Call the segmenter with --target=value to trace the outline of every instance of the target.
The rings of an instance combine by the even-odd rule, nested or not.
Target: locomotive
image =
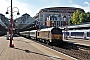
[[[52,28],[48,28],[37,30],[26,31],[20,32],[20,36],[21,35],[28,38],[29,36],[32,40],[33,39],[44,42],[45,43],[53,45],[62,45],[63,40],[63,36],[62,29],[54,27],[50,27]]]

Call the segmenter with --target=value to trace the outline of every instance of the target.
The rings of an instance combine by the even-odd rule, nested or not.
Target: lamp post
[[[12,44],[13,36],[14,33],[13,32],[14,23],[13,18],[13,13],[15,12],[17,12],[17,15],[21,14],[19,13],[19,9],[17,7],[13,7],[18,9],[18,11],[15,11],[13,12],[12,4],[12,0],[11,1],[11,6],[7,7],[7,11],[6,14],[9,14],[8,10],[9,12],[8,8],[11,7],[10,13],[11,12],[10,25],[8,29],[9,29],[10,37],[10,47],[14,47],[14,44]]]
[[[66,40],[68,40],[68,15],[66,10]]]

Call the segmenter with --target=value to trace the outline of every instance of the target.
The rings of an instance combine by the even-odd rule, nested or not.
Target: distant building
[[[67,19],[71,18],[72,14],[77,10],[81,11],[82,12],[86,12],[84,10],[80,8],[68,7],[53,7],[49,8],[45,8],[40,10],[34,17],[38,22],[39,25],[43,25],[50,26],[50,27],[55,26],[60,27],[61,26],[65,26],[66,22]]]
[[[21,24],[19,23],[25,23],[26,21],[30,16],[30,15],[26,13],[21,16],[22,17],[17,18],[13,21],[15,21],[15,23],[19,24],[17,23]]]
[[[32,23],[36,20],[30,16],[30,15],[26,13],[21,16],[22,17],[16,18],[14,21],[16,30],[17,29],[23,29],[24,27],[29,25],[30,24],[34,24]]]
[[[0,14],[0,19],[7,27],[9,23],[10,25],[9,19],[6,17],[4,16],[6,15]]]

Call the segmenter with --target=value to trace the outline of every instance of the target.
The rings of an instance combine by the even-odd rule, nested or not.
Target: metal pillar
[[[66,12],[66,40],[68,40],[68,14]]]
[[[13,15],[12,4],[12,0],[11,1],[11,15],[10,24],[11,22],[10,27],[10,47],[14,47],[14,44],[12,44],[13,36]]]

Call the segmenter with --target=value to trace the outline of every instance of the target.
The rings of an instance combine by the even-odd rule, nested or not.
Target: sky
[[[36,13],[38,13],[40,9],[52,7],[72,7],[81,8],[85,10],[85,12],[90,12],[90,0],[12,0],[13,11],[14,13],[13,12],[13,17],[16,18],[17,18],[26,13],[27,13],[32,17],[36,15]],[[7,10],[8,7],[8,12],[10,13],[10,10],[11,0],[1,0],[0,5],[0,13],[4,14],[6,17],[10,18],[10,14],[7,15],[5,13]],[[15,11],[18,11],[19,8],[20,15],[18,17],[17,12],[14,12]],[[16,7],[18,8],[15,8]]]

